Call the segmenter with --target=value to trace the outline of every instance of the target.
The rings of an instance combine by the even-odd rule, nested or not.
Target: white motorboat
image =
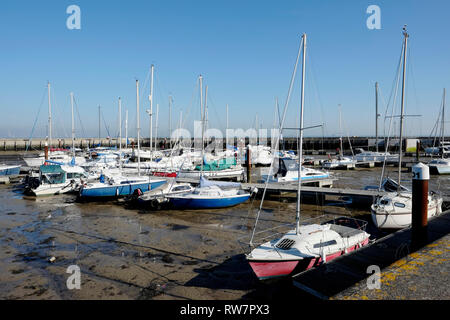
[[[357,161],[349,157],[345,157],[340,155],[335,158],[329,159],[322,162],[322,167],[325,169],[333,169],[340,168],[342,167],[355,165]]]
[[[80,166],[58,165],[41,165],[39,172],[39,178],[30,183],[30,187],[29,191],[36,196],[54,195],[72,192],[77,192],[82,184],[90,179],[88,175]]]
[[[265,174],[261,175],[263,181],[267,181],[268,178],[270,182],[293,182],[298,180],[298,163],[296,160],[288,158],[279,158],[279,167],[277,172],[274,176],[269,176]],[[301,181],[315,180],[320,179],[326,179],[330,178],[330,173],[319,170],[302,166],[301,175]]]

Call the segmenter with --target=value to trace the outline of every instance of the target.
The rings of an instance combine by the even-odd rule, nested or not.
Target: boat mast
[[[378,110],[378,82],[376,82],[375,85],[375,103],[376,111],[375,124],[375,128],[376,142],[375,140],[376,148],[376,152],[380,151],[379,150],[378,143],[378,116],[379,118]]]
[[[48,140],[49,148],[51,148],[52,144],[52,124],[51,105],[51,98],[50,87],[50,83],[49,81],[47,85],[48,93]]]
[[[342,131],[342,115],[341,104],[338,104],[339,116],[339,120],[340,136],[339,140],[340,144],[340,149],[339,153],[342,158],[343,154],[343,148]]]
[[[208,86],[205,86],[205,98],[203,112],[204,112],[202,126],[202,144],[201,163],[201,176],[203,176],[204,155],[204,138],[205,124],[207,105],[207,96]]]
[[[158,125],[159,109],[159,104],[157,104],[156,109],[156,118],[155,135],[155,151],[157,148],[158,131]]]
[[[122,135],[121,114],[121,99],[119,96],[118,104],[119,120],[119,149],[121,153],[122,147]]]
[[[446,94],[446,90],[444,87],[443,92],[443,100],[442,117],[442,130],[442,137],[441,141],[442,151],[442,155],[441,156],[443,160],[444,158],[444,141],[445,131],[444,127],[445,121],[445,102]]]
[[[119,166],[121,170],[122,168],[122,133],[121,116],[121,99],[119,96],[118,103],[119,121]]]
[[[125,139],[126,137],[125,144],[125,148],[128,148],[128,109],[126,109],[125,124]]]
[[[229,116],[228,118],[229,114],[229,108],[227,103],[226,108],[226,131],[228,130],[229,126]]]
[[[153,129],[152,125],[153,107],[153,84],[154,70],[154,66],[152,63],[151,68],[151,76],[150,93],[149,97],[150,103],[150,108],[149,112],[150,122],[149,128],[150,132],[150,161],[152,161],[152,157],[153,141]]]
[[[401,169],[402,155],[403,137],[402,133],[403,131],[404,109],[405,92],[406,72],[406,62],[407,46],[407,42],[409,35],[406,30],[406,26],[404,26],[403,29],[404,40],[403,53],[403,70],[402,89],[401,104],[400,127],[400,133],[399,150],[399,154],[398,177],[398,189],[400,192],[401,186]]]
[[[301,204],[300,200],[301,196],[301,183],[302,161],[302,154],[303,150],[302,146],[303,142],[303,121],[304,99],[304,86],[305,80],[306,44],[306,38],[308,37],[304,33],[302,37],[303,42],[302,71],[301,95],[300,116],[300,133],[298,157],[299,158],[298,171],[298,181],[297,196],[296,219],[296,233],[299,234],[300,228],[300,218]]]
[[[140,122],[139,103],[139,80],[136,80],[136,100],[137,126],[137,138],[138,158],[138,176],[140,176]]]
[[[100,104],[98,107],[98,131],[99,145],[101,144],[101,140],[100,142],[101,136],[101,124],[100,126],[101,121],[101,117]]]
[[[71,103],[71,116],[72,124],[71,122],[72,130],[72,149],[73,157],[75,157],[75,137],[74,120],[74,116],[73,99],[73,92],[70,93]]]
[[[173,99],[171,95],[169,95],[169,148],[171,148],[171,144],[172,128],[172,103]]]

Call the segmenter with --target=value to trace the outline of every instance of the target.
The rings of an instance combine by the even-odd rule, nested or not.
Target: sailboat
[[[121,173],[118,175],[101,175],[99,182],[85,184],[80,188],[79,199],[108,198],[114,198],[131,195],[138,189],[144,192],[157,188],[166,183],[166,180],[160,179],[153,179],[149,176],[146,177],[140,176],[140,146],[139,139],[140,141],[139,112],[139,83],[137,79],[136,81],[137,111],[137,118],[138,148],[137,152],[138,156],[138,176],[126,176]],[[120,97],[119,100],[119,123],[121,123],[120,119],[121,115],[121,108]],[[120,129],[120,141],[122,140]],[[121,159],[119,159],[119,163],[121,166]],[[122,153],[121,150],[120,151],[120,158]],[[122,144],[120,143],[120,149]]]
[[[357,161],[352,158],[343,156],[343,150],[342,129],[342,114],[341,105],[339,105],[339,122],[340,130],[341,134],[339,139],[340,143],[339,154],[336,158],[331,158],[327,160],[323,161],[322,166],[323,168],[328,169],[334,169],[339,168],[345,166],[354,165]]]
[[[371,214],[374,224],[380,229],[398,229],[407,227],[411,225],[412,217],[412,192],[403,190],[401,188],[401,183],[402,143],[405,92],[406,70],[406,64],[407,42],[409,35],[406,30],[406,28],[403,28],[404,41],[403,46],[403,74],[402,91],[401,104],[399,152],[398,173],[398,189],[383,196],[376,199],[375,203],[371,207]],[[443,199],[436,194],[432,193],[428,195],[428,218],[430,218],[443,212],[441,208]]]
[[[40,153],[37,157],[22,157],[27,166],[31,168],[37,168],[44,164],[46,160],[56,161],[65,164],[71,164],[73,157],[75,157],[75,162],[78,164],[84,163],[87,160],[83,157],[75,156],[76,154],[70,155],[63,151],[58,149],[54,150],[52,147],[52,118],[51,99],[50,82],[47,83],[48,97],[48,142],[49,150],[47,160],[44,153]]]
[[[442,148],[441,153],[441,158],[439,159],[434,159],[428,164],[430,168],[430,174],[436,174],[441,175],[446,174],[450,174],[450,159],[446,159],[445,156],[445,147],[444,149],[445,144],[444,140],[445,134],[445,97],[446,91],[444,87],[443,96],[442,112],[441,117],[442,115],[441,124],[441,144]]]
[[[75,137],[73,100],[73,92],[70,93],[72,122],[72,158],[71,163],[67,164],[46,159],[43,165],[39,166],[39,177],[33,178],[29,176],[29,182],[26,191],[36,196],[53,195],[79,191],[81,185],[94,177],[88,174],[82,167],[76,165],[75,148]]]
[[[222,208],[234,206],[242,203],[246,201],[250,198],[250,193],[241,189],[241,184],[239,183],[212,181],[207,180],[204,176],[204,169],[207,168],[212,169],[207,166],[211,166],[211,164],[205,163],[203,161],[200,167],[200,181],[199,186],[190,192],[174,195],[167,196],[172,206],[177,209],[201,209]],[[201,154],[203,160],[204,158],[204,136],[207,105],[207,85],[205,91],[205,109],[201,104],[202,116],[202,150]],[[202,79],[200,75],[200,89],[202,93]]]
[[[268,237],[275,237],[267,242],[267,236],[262,238],[263,243],[247,254],[246,258],[257,277],[261,280],[289,275],[296,271],[301,271],[329,261],[337,257],[366,245],[369,241],[369,234],[364,231],[366,223],[349,218],[343,218],[319,224],[300,225],[300,207],[301,183],[298,179],[296,219],[296,226],[280,237],[280,232]],[[299,50],[303,47],[303,59],[300,116],[299,155],[300,164],[302,161],[303,125],[305,68],[306,46],[306,34],[302,35],[302,45]],[[250,243],[253,248],[257,218]],[[298,166],[298,176],[301,176],[302,166]]]

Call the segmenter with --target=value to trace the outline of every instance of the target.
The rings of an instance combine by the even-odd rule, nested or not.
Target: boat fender
[[[118,194],[119,196],[119,191],[117,186],[115,194],[117,198]]]

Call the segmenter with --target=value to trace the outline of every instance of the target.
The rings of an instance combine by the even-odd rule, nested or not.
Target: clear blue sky
[[[134,136],[136,124],[135,78],[145,84],[151,63],[155,65],[155,102],[160,105],[159,135],[168,135],[168,94],[174,96],[173,127],[177,123],[180,109],[188,129],[200,115],[196,82],[199,74],[204,75],[204,84],[208,86],[210,127],[225,128],[225,105],[229,104],[230,126],[245,128],[254,126],[256,112],[264,127],[273,127],[275,96],[284,104],[301,34],[305,32],[308,36],[305,124],[311,125],[325,122],[325,135],[339,135],[338,104],[342,105],[346,135],[374,135],[374,83],[378,80],[381,89],[380,114],[383,112],[392,87],[402,43],[401,27],[407,23],[410,36],[410,63],[408,77],[406,114],[423,114],[422,118],[408,119],[405,130],[408,135],[428,135],[437,117],[443,88],[450,88],[450,38],[449,1],[315,1],[311,0],[281,1],[169,1],[62,1],[39,1],[3,0],[0,12],[0,111],[0,137],[28,137],[40,107],[34,136],[46,136],[47,103],[44,96],[47,81],[51,82],[54,95],[54,136],[70,136],[70,91],[74,92],[84,132],[77,118],[77,135],[98,136],[98,105],[101,105],[111,136],[117,135],[117,98],[122,96],[124,109],[129,108],[129,133]],[[76,3],[81,9],[81,30],[66,29],[66,7]],[[366,9],[371,3],[381,7],[381,30],[368,30]],[[294,126],[298,113],[300,81],[297,81],[288,113],[287,126]],[[143,136],[148,137],[149,118],[143,110],[141,117]],[[148,98],[141,101],[141,110],[149,107]],[[306,134],[320,136],[321,129],[314,129]],[[148,81],[143,93],[149,95]],[[107,135],[102,123],[102,135]]]

